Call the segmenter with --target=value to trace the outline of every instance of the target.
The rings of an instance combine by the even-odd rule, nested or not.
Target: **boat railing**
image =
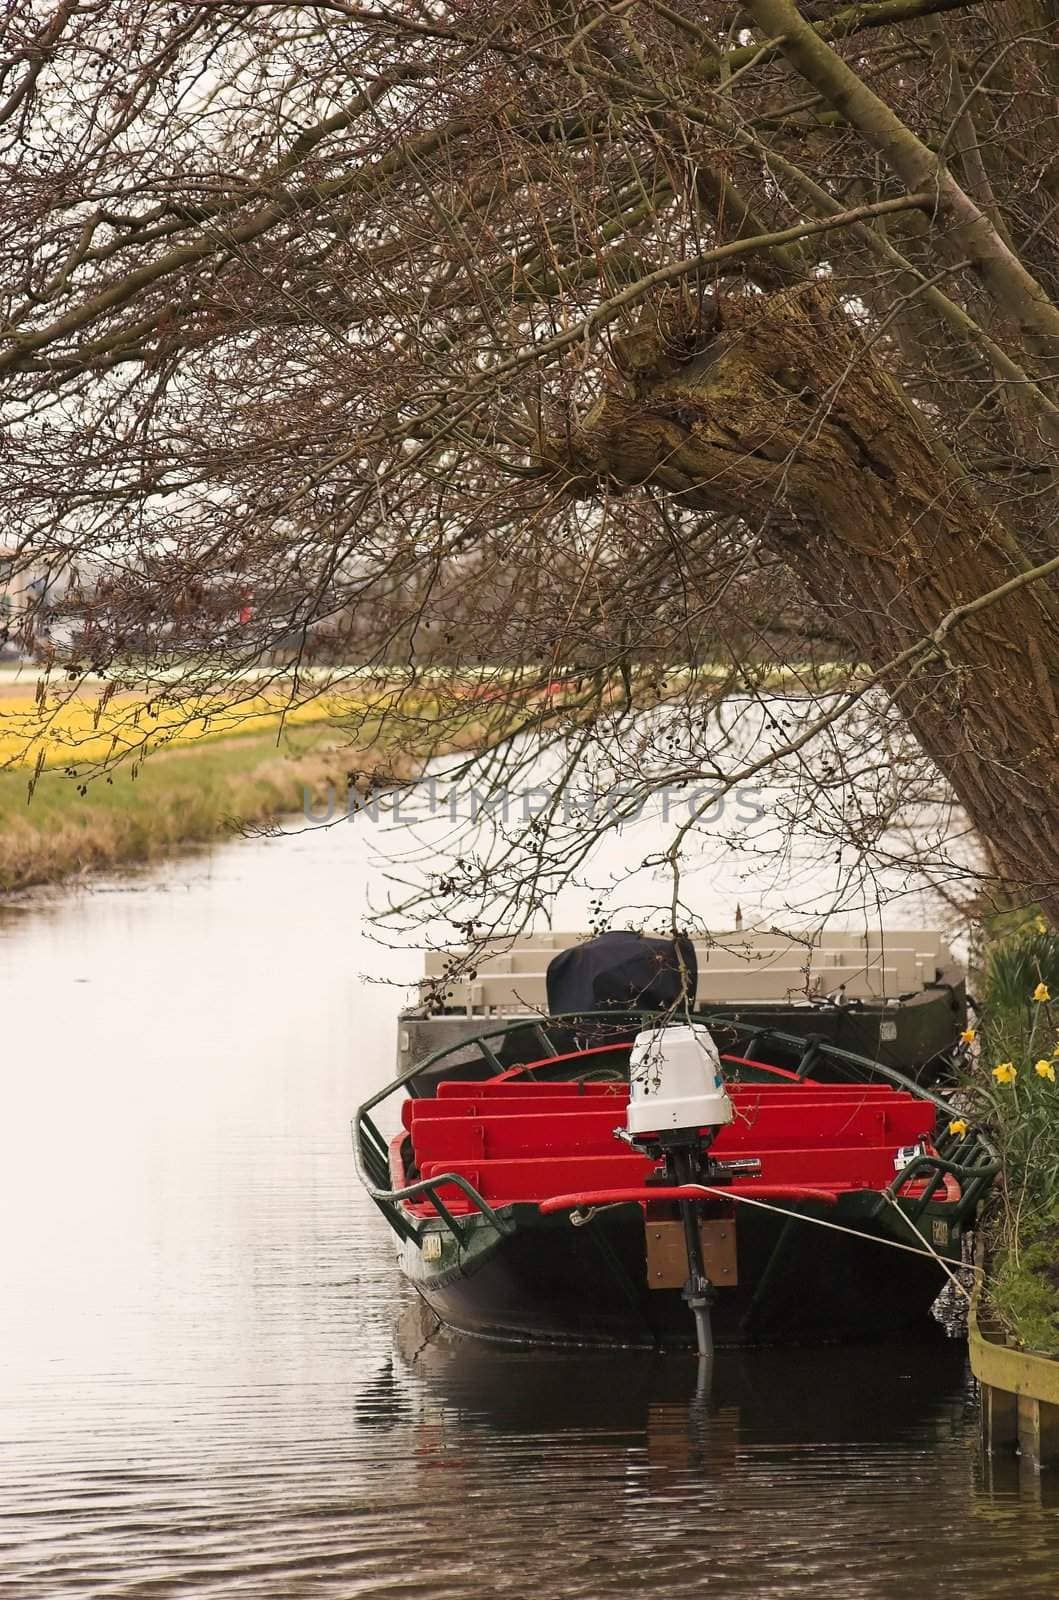
[[[564,1055],[549,1036],[548,1029],[580,1032],[600,1028],[613,1032],[615,1045],[633,1029],[659,1023],[658,1011],[609,1011],[540,1018],[502,1018],[478,1035],[442,1046],[387,1083],[358,1108],[352,1126],[354,1160],[360,1181],[398,1235],[421,1246],[428,1224],[410,1214],[405,1203],[427,1199],[459,1245],[464,1244],[464,1228],[438,1193],[439,1187],[455,1185],[498,1232],[508,1234],[516,1226],[506,1207],[497,1212],[461,1174],[445,1173],[395,1189],[392,1184],[388,1144],[372,1113],[404,1089],[417,1099],[416,1080],[450,1057],[473,1072],[477,1065],[497,1075],[513,1066],[503,1055],[503,1044],[519,1031],[528,1031],[541,1057],[523,1065],[539,1069],[549,1058]],[[834,1046],[819,1035],[800,1036],[727,1017],[693,1013],[691,1019],[705,1027],[736,1034],[742,1054],[749,1056],[766,1044],[779,1047],[797,1059],[792,1069],[801,1080],[831,1064],[842,1072],[844,1081],[884,1081],[931,1103],[950,1121],[962,1120],[950,1102],[888,1065]],[[949,1174],[960,1184],[961,1196],[955,1220],[968,1218],[1000,1170],[1000,1161],[982,1133],[974,1129],[959,1138],[944,1128],[937,1137],[938,1156],[917,1155],[898,1174],[879,1202],[895,1199],[919,1173],[925,1181],[924,1192],[912,1202],[902,1199],[913,1222],[925,1212]]]
[[[971,1216],[1000,1171],[1000,1161],[981,1138],[972,1135],[961,1142],[971,1147],[966,1153],[961,1149],[962,1160],[956,1161],[943,1155],[918,1154],[899,1171],[882,1197],[882,1204],[902,1198],[909,1221],[916,1224],[943,1187],[947,1176],[954,1178],[960,1187],[960,1199],[954,1205],[945,1207],[950,1220],[960,1226]],[[923,1192],[913,1198],[903,1193],[911,1184],[924,1183]]]
[[[413,1218],[406,1208],[407,1203],[425,1199],[431,1203],[458,1244],[464,1244],[464,1229],[438,1192],[442,1185],[455,1185],[473,1206],[501,1233],[511,1232],[513,1224],[495,1210],[465,1177],[452,1173],[439,1174],[398,1188],[392,1187],[387,1142],[369,1113],[405,1085],[412,1073],[404,1073],[359,1108],[352,1126],[354,1162],[358,1176],[369,1195],[398,1235],[421,1246],[426,1227],[423,1220]]]
[[[381,1189],[367,1180],[358,1159],[358,1171],[370,1196],[400,1237],[410,1239],[421,1247],[426,1228],[424,1220],[413,1220],[405,1208],[408,1202],[425,1199],[429,1200],[459,1246],[465,1243],[464,1229],[437,1191],[441,1185],[453,1185],[459,1188],[474,1208],[483,1215],[500,1234],[513,1232],[514,1222],[495,1210],[466,1178],[456,1173],[439,1174],[398,1189]]]

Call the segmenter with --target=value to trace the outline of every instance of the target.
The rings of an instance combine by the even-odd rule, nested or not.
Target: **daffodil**
[[[1037,931],[1042,934],[1048,932],[1048,926],[1046,920],[1042,915],[1038,915],[1035,920],[1035,926]]]
[[[950,1121],[947,1129],[950,1134],[962,1137],[966,1135],[969,1130],[969,1126],[966,1120],[961,1118]]]
[[[1039,1077],[1054,1083],[1056,1080],[1056,1072],[1055,1067],[1051,1061],[1046,1059],[1036,1061],[1034,1070]]]
[[[1033,992],[1033,1000],[1039,1003],[1044,1003],[1051,1000],[1050,990],[1043,981],[1038,983]]]
[[[960,1038],[962,1043],[969,1045],[975,1042],[976,1036],[976,1030],[971,1027],[961,1032]]]
[[[1011,1060],[999,1064],[993,1069],[992,1074],[998,1083],[1005,1084],[1013,1084],[1017,1078],[1018,1072]]]

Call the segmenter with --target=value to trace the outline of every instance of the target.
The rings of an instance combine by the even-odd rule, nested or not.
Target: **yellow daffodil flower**
[[[1050,1001],[1051,997],[1048,986],[1043,982],[1039,982],[1033,992],[1033,998],[1035,1002],[1042,1003]]]
[[[976,1030],[971,1027],[961,1032],[960,1038],[962,1043],[969,1045],[975,1041],[976,1037]]]
[[[969,1126],[966,1120],[961,1118],[950,1121],[948,1128],[950,1134],[962,1137],[966,1135],[969,1130]]]
[[[1056,1072],[1055,1067],[1052,1062],[1046,1059],[1040,1059],[1035,1064],[1035,1071],[1038,1077],[1042,1078],[1054,1083],[1056,1080]]]
[[[994,1068],[992,1074],[999,1084],[1013,1084],[1017,1078],[1018,1072],[1011,1060],[999,1064]]]
[[[1038,915],[1035,921],[1035,926],[1037,931],[1042,934],[1046,933],[1048,930],[1048,926],[1046,920],[1042,915]]]

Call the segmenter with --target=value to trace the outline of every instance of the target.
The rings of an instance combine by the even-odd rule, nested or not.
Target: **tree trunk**
[[[978,499],[827,288],[816,283],[775,295],[725,302],[720,330],[685,338],[673,311],[615,344],[615,358],[625,381],[601,397],[574,440],[553,441],[547,452],[573,493],[598,493],[601,480],[615,490],[649,482],[692,507],[738,513],[761,522],[764,542],[793,565],[810,596],[866,663],[881,669],[902,649],[930,635],[952,610],[1002,586],[1030,565],[995,511]],[[1035,581],[964,619],[948,633],[941,651],[912,672],[892,673],[886,687],[1016,888],[1059,917],[1059,609],[1052,587]]]

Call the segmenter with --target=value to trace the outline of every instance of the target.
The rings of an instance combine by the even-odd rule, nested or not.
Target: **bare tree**
[[[306,664],[348,653],[380,673],[373,715],[440,731],[473,714],[489,747],[488,782],[504,782],[545,744],[647,788],[678,779],[734,786],[793,762],[802,776],[801,817],[818,818],[842,785],[834,837],[878,853],[910,798],[957,799],[983,845],[984,873],[1059,915],[1059,607],[1055,498],[1059,418],[1059,57],[1055,0],[873,0],[848,8],[781,0],[577,0],[519,5],[200,4],[159,8],[104,2],[8,8],[0,83],[7,205],[2,220],[5,543],[56,571],[92,556],[106,574],[85,602],[75,672],[90,666],[152,686],[158,652],[166,693],[199,692],[220,673],[271,660],[294,698],[320,689]],[[867,781],[856,752],[886,735],[893,793],[863,817]],[[753,751],[731,735],[717,706],[754,703],[764,718]],[[779,671],[800,706],[790,728],[770,706]]]

